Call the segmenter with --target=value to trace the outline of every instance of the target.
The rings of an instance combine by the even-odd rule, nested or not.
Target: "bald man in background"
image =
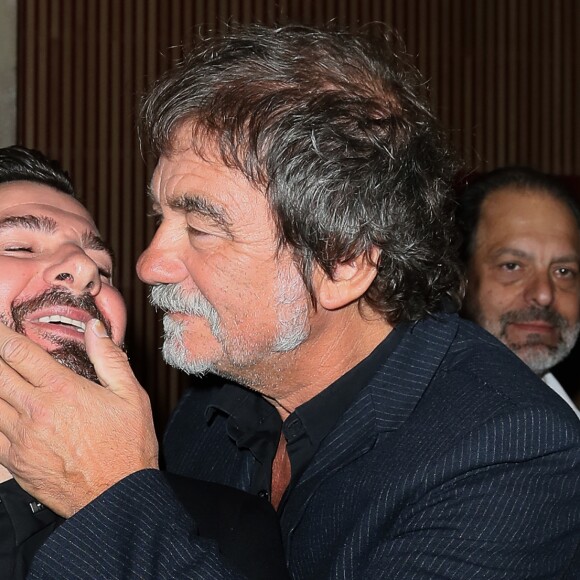
[[[550,176],[525,167],[504,167],[489,173],[467,187],[460,198],[458,221],[463,232],[463,257],[467,273],[468,283],[464,307],[464,315],[481,325],[518,355],[550,388],[566,401],[580,419],[580,412],[552,372],[553,367],[566,358],[576,343],[580,327],[580,213],[573,199],[562,183]]]

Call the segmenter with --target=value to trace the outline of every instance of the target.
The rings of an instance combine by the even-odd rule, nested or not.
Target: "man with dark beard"
[[[37,152],[20,147],[9,147],[0,150],[0,321],[31,338],[65,366],[86,378],[97,381],[97,375],[85,351],[83,334],[87,321],[95,318],[101,321],[118,345],[123,339],[126,317],[124,303],[120,294],[111,284],[112,257],[87,210],[74,197],[73,187],[68,177],[58,165]],[[0,578],[23,579],[35,550],[62,520],[23,490],[4,467],[0,468]]]
[[[550,370],[567,356],[575,345],[580,328],[580,214],[575,202],[562,184],[554,178],[528,168],[506,167],[493,171],[472,183],[461,195],[458,215],[463,234],[463,255],[468,281],[464,310],[465,315],[482,326],[506,345],[572,407],[580,418],[580,412]]]
[[[50,309],[56,307],[67,307],[81,309],[94,318],[101,320],[110,333],[111,326],[96,306],[94,298],[89,294],[76,297],[67,290],[52,288],[31,299],[14,302],[11,307],[12,322],[0,313],[0,320],[20,333],[25,334],[24,322],[30,313],[37,312],[41,309]],[[83,342],[54,334],[45,331],[43,335],[48,340],[54,344],[54,349],[50,350],[53,357],[62,364],[82,376],[93,381],[98,381],[94,368],[86,353]],[[51,320],[47,323],[54,325],[66,324],[62,320]],[[82,333],[82,326],[79,326],[77,332]]]

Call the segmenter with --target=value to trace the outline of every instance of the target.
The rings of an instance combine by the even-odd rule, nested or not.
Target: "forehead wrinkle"
[[[7,229],[18,228],[42,232],[45,233],[54,233],[57,229],[57,223],[54,219],[47,216],[27,215],[22,215],[18,216],[7,216],[0,219],[0,229]]]

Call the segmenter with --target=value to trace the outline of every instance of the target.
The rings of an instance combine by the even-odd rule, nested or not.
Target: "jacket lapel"
[[[370,383],[362,389],[360,395],[331,432],[322,443],[318,451],[293,491],[284,511],[286,515],[293,512],[293,528],[297,525],[314,490],[335,471],[356,459],[371,449],[379,433],[398,429],[413,411],[449,349],[457,332],[459,319],[457,315],[439,314],[413,324],[406,333],[397,347],[374,376]]]

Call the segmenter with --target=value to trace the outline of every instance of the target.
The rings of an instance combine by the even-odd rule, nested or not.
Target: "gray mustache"
[[[210,303],[199,293],[193,294],[187,294],[176,284],[154,285],[150,291],[149,301],[154,307],[166,312],[173,312],[196,316],[206,316],[211,314],[214,310]]]
[[[562,329],[566,328],[567,324],[565,319],[551,308],[543,308],[535,306],[530,307],[522,310],[509,311],[501,317],[502,324],[523,323],[537,321],[543,321],[561,330]]]
[[[198,292],[185,292],[176,284],[163,284],[154,286],[150,289],[150,303],[156,308],[164,312],[171,313],[178,313],[193,316],[201,317],[207,320],[214,335],[220,334],[220,325],[219,316],[217,312],[205,297]]]

